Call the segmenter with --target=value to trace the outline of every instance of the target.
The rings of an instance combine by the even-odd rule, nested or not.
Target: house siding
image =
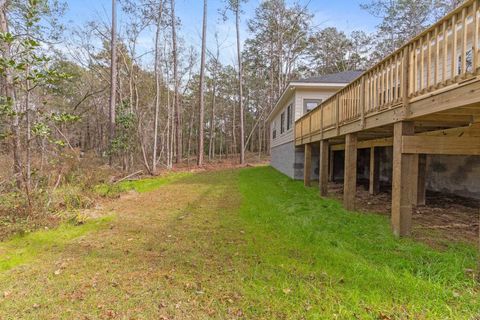
[[[294,122],[304,115],[304,100],[308,100],[317,99],[326,100],[338,90],[334,88],[327,88],[307,89],[297,88],[292,95],[275,116],[270,126],[271,148],[271,166],[293,179],[303,179],[304,157],[304,152],[303,147],[299,148],[294,146]],[[286,111],[290,104],[294,104],[294,116],[292,128],[281,134],[281,114]],[[318,152],[315,147],[312,152],[312,179],[318,179]],[[276,134],[276,138],[273,140],[273,122],[275,122]]]

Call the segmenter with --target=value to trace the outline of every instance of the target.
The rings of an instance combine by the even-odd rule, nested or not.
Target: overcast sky
[[[367,0],[300,0],[301,4],[306,5],[315,16],[313,24],[321,28],[333,26],[349,33],[354,30],[373,31],[378,21],[360,8],[360,4]],[[224,6],[224,0],[209,0],[208,29],[209,47],[214,48],[215,44],[212,36],[218,31],[220,39],[223,43],[222,60],[226,63],[233,63],[235,55],[235,36],[234,21],[231,19],[225,22],[221,18],[219,12]],[[193,45],[200,48],[201,43],[200,38],[202,18],[203,0],[176,0],[176,12],[181,21],[181,35],[189,45]],[[110,20],[111,0],[67,0],[68,6],[68,11],[65,18],[68,24],[82,24],[90,20],[101,20],[106,21]],[[254,15],[254,11],[261,1],[257,0],[250,0],[244,6],[244,13],[242,17],[242,40],[248,36],[246,28],[246,21]],[[153,39],[153,35],[146,34],[142,42],[145,46]],[[122,24],[122,17],[120,13],[119,24]],[[287,0],[288,4],[295,1]]]

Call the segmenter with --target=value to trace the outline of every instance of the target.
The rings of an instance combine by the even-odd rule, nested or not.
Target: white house
[[[361,75],[362,71],[349,71],[304,79],[290,82],[277,102],[274,108],[267,119],[270,125],[271,145],[271,165],[275,168],[291,178],[298,179],[303,179],[303,167],[304,159],[303,148],[295,149],[294,136],[294,127],[295,121],[314,108],[323,101],[331,96],[337,91]],[[318,175],[318,167],[312,168],[314,177]]]

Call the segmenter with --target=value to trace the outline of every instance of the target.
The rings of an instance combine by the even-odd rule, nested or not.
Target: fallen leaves
[[[285,288],[282,290],[284,294],[288,295],[293,291],[289,288]]]

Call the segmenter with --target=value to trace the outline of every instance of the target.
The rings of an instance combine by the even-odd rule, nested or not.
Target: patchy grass
[[[453,243],[445,250],[439,251],[410,240],[396,240],[391,234],[388,219],[381,216],[346,212],[337,201],[320,199],[314,189],[305,189],[301,182],[294,182],[269,168],[250,168],[193,174],[135,182],[136,193],[116,200],[104,208],[106,214],[115,213],[116,219],[108,222],[109,227],[87,230],[80,236],[65,237],[59,244],[55,243],[56,236],[38,239],[39,247],[33,247],[37,239],[17,238],[11,253],[28,246],[37,259],[26,259],[21,267],[9,267],[0,272],[0,318],[49,319],[53,315],[59,319],[85,318],[92,319],[430,319],[468,319],[480,316],[480,301],[477,288],[466,270],[475,268],[476,255],[475,248]],[[0,259],[6,257],[0,245]]]

